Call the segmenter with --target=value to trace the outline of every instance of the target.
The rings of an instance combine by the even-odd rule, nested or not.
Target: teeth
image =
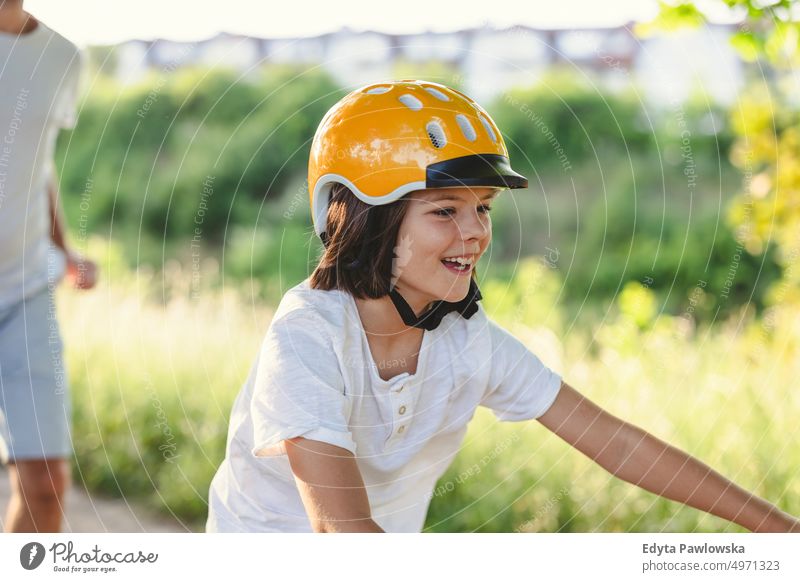
[[[445,259],[443,260],[449,263],[457,263],[459,266],[454,267],[456,270],[463,271],[469,270],[471,268],[472,260],[466,259],[459,259],[461,260],[453,259]]]
[[[459,257],[452,257],[450,258],[445,258],[444,260],[455,262],[459,263],[463,265],[470,265],[473,263],[473,259],[469,258]]]

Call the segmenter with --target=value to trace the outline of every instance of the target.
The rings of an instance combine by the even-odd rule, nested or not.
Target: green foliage
[[[489,314],[498,320],[511,321],[532,327],[543,326],[559,331],[562,329],[561,315],[557,307],[558,298],[562,284],[558,273],[555,269],[556,265],[549,258],[528,257],[513,265],[509,265],[493,271],[492,276],[481,283],[483,302]]]
[[[277,303],[285,290],[299,283],[310,275],[317,263],[321,245],[315,235],[306,227],[296,222],[290,222],[271,228],[251,229],[235,228],[227,240],[224,265],[226,273],[239,280],[246,279],[254,279],[266,283],[266,289],[262,297],[269,302]]]
[[[645,328],[652,322],[656,315],[657,311],[657,302],[653,292],[647,287],[637,282],[629,281],[624,287],[618,298],[621,315],[628,318],[641,328]]]
[[[759,309],[763,306],[768,286],[780,278],[780,269],[772,253],[760,258],[749,255],[735,237],[719,207],[728,202],[722,195],[728,182],[734,183],[735,177],[723,176],[721,185],[707,183],[719,179],[713,172],[713,161],[696,162],[701,172],[695,192],[689,191],[682,172],[650,176],[659,166],[655,162],[636,160],[637,172],[628,174],[614,181],[606,196],[597,198],[585,212],[590,219],[585,220],[572,246],[567,246],[561,253],[567,256],[575,254],[574,263],[583,267],[571,270],[566,287],[566,298],[572,302],[580,299],[615,296],[627,281],[647,282],[651,289],[658,291],[664,304],[660,309],[676,313],[687,308],[692,291],[700,285],[710,294],[708,303],[693,315],[699,317],[724,317],[743,303],[754,302]]]
[[[764,58],[777,66],[790,66],[800,58],[800,23],[793,12],[796,7],[794,0],[777,0],[766,2],[759,0],[724,0],[731,12],[742,17],[743,21],[737,31],[730,37],[731,44],[745,60],[754,61]],[[695,2],[680,1],[676,2],[666,2],[659,0],[660,11],[653,21],[637,25],[636,30],[637,34],[647,36],[663,31],[672,31],[687,27],[695,28],[708,23],[708,17],[704,11],[708,6],[699,7]]]
[[[777,247],[777,260],[783,269],[783,280],[775,284],[769,292],[772,301],[789,301],[795,303],[800,300],[800,277],[797,266],[800,255],[800,204],[800,132],[797,127],[797,104],[793,90],[787,91],[779,80],[784,74],[791,78],[800,58],[800,23],[793,14],[794,3],[788,0],[765,3],[755,0],[725,0],[728,6],[743,13],[744,21],[732,39],[733,46],[749,61],[765,59],[774,69],[770,76],[779,82],[767,82],[748,88],[737,107],[730,113],[737,139],[730,158],[744,175],[743,189],[730,206],[728,212],[729,223],[736,233],[737,239],[750,253],[758,254],[769,251],[772,244]],[[663,5],[660,18],[673,9]],[[699,14],[691,2],[680,5],[690,7]]]
[[[609,150],[623,152],[649,147],[653,141],[643,107],[632,94],[614,95],[598,91],[596,87],[570,73],[562,72],[549,75],[534,87],[515,89],[503,95],[491,108],[492,115],[503,132],[516,166],[524,173],[533,173],[542,169],[560,168],[565,170],[587,160],[595,159],[598,151]]]
[[[703,14],[692,2],[683,2],[672,4],[659,0],[659,13],[653,21],[644,23],[638,23],[635,28],[637,35],[644,36],[649,36],[659,31],[673,31],[688,27],[697,27],[702,25],[706,21]]]
[[[114,496],[146,501],[148,505],[188,521],[193,528],[200,529],[207,513],[207,494],[210,481],[223,458],[231,406],[262,340],[272,312],[254,304],[245,289],[191,288],[191,274],[174,267],[157,277],[143,269],[137,272],[102,271],[101,290],[80,294],[64,289],[58,300],[65,342],[73,405],[73,442],[76,454],[75,473],[90,490]],[[99,257],[118,257],[120,246],[93,240],[89,248]]]
[[[88,229],[96,231],[116,228],[112,221],[124,216],[123,227],[162,238],[194,236],[200,205],[207,204],[201,227],[203,238],[220,239],[228,224],[247,218],[264,202],[276,198],[296,175],[305,171],[310,139],[324,113],[339,96],[336,87],[321,73],[304,73],[282,68],[267,70],[255,77],[244,77],[222,70],[181,70],[170,74],[157,72],[135,87],[121,87],[103,78],[94,85],[81,110],[80,120],[74,131],[61,137],[57,159],[61,174],[61,186],[74,219],[81,195],[91,184],[91,193],[80,214]]]
[[[607,301],[618,293],[626,281],[652,279],[651,288],[664,297],[664,308],[677,312],[687,307],[691,292],[699,284],[707,284],[712,296],[694,315],[700,317],[723,315],[744,302],[754,301],[760,309],[768,285],[777,278],[778,269],[772,256],[754,258],[742,253],[720,209],[732,199],[739,176],[727,160],[734,135],[725,110],[710,103],[699,94],[677,108],[659,112],[648,111],[630,95],[607,94],[573,76],[553,75],[534,88],[511,91],[495,103],[491,111],[506,134],[515,167],[530,177],[531,191],[501,196],[493,210],[495,261],[515,263],[519,257],[556,248],[564,282],[560,299],[575,308]]]

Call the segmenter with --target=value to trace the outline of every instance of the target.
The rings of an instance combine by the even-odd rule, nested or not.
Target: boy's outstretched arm
[[[608,413],[563,382],[560,392],[552,406],[538,419],[543,425],[617,477],[663,497],[686,504],[730,521],[755,532],[800,532],[800,521],[771,504],[738,486],[695,458],[655,437],[647,432]]]

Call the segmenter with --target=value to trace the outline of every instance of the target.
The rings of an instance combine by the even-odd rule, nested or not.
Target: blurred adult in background
[[[65,276],[73,286],[84,290],[95,286],[96,266],[67,247],[53,158],[58,130],[74,126],[82,55],[75,45],[23,10],[23,0],[0,0],[0,461],[8,465],[12,494],[3,525],[7,532],[60,532],[65,494],[70,482],[69,460],[73,451],[70,436],[70,396],[54,302],[55,287]]]

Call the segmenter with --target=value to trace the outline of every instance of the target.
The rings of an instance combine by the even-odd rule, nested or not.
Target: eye
[[[441,209],[433,212],[435,215],[444,217],[452,215],[455,211],[455,209],[451,207],[447,208]],[[491,207],[487,205],[483,205],[478,208],[479,212],[483,213],[488,215],[491,211]]]

